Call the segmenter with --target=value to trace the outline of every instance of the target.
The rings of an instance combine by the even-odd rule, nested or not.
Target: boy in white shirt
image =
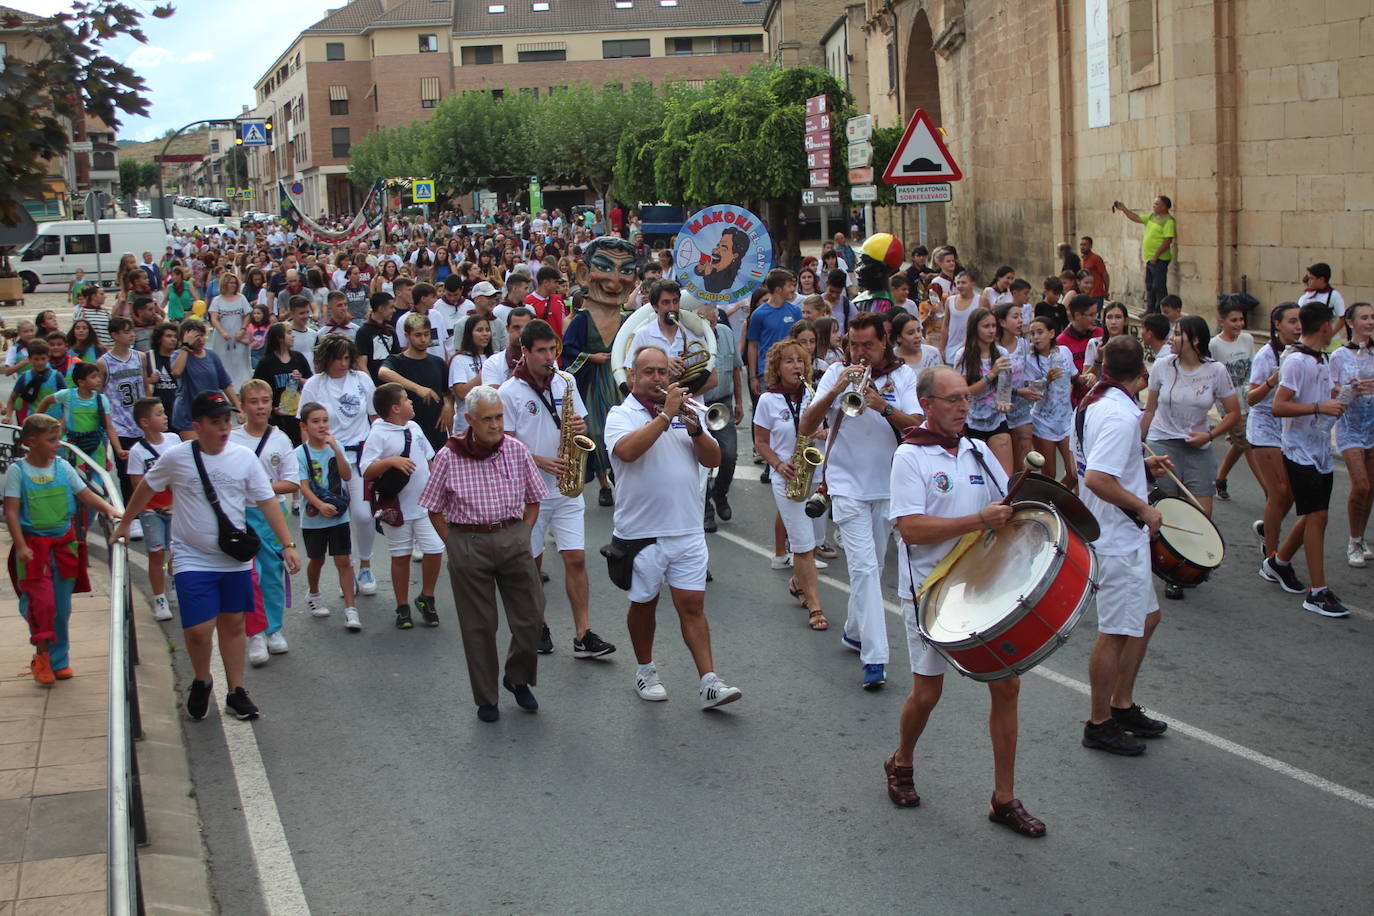
[[[414,407],[405,389],[395,382],[378,386],[373,396],[373,406],[378,419],[372,424],[364,445],[360,462],[364,479],[373,481],[374,495],[373,508],[377,512],[378,495],[395,496],[399,518],[383,516],[381,520],[390,550],[392,583],[397,605],[395,626],[399,629],[409,629],[413,626],[408,599],[409,564],[413,549],[419,548],[423,555],[421,591],[415,603],[426,627],[439,627],[434,596],[445,547],[429,519],[428,512],[418,501],[429,480],[429,462],[435,453],[420,427],[413,421]]]
[[[171,620],[173,616],[166,599],[166,550],[169,542],[172,514],[172,495],[169,490],[154,495],[138,518],[144,535],[144,546],[147,553],[149,581],[153,594],[154,618],[159,621]],[[131,487],[135,488],[164,451],[176,443],[163,437],[169,423],[163,403],[157,396],[139,399],[133,406],[133,417],[143,435],[128,448],[127,471]]]

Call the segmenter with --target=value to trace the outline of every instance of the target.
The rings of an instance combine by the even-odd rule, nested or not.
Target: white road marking
[[[255,867],[266,911],[274,916],[307,916],[310,912],[265,768],[252,724],[231,719],[222,709],[216,718],[224,735],[248,833]],[[212,654],[212,670],[223,672],[223,664],[216,646]],[[129,560],[147,574],[146,560],[130,551]]]
[[[1172,730],[1343,800],[1374,810],[1374,797],[1365,794],[1284,762],[1152,709],[1151,714],[1169,723]],[[1090,688],[1088,684],[1053,670],[1041,664],[1029,672],[1085,696],[1090,696]],[[716,536],[760,556],[771,558],[772,552],[730,532],[719,531]],[[819,577],[822,583],[847,594],[851,591],[849,585],[826,574]],[[884,600],[884,606],[888,612],[901,617],[900,605]],[[1371,615],[1367,611],[1359,610],[1361,616]],[[1358,610],[1351,608],[1353,614]]]

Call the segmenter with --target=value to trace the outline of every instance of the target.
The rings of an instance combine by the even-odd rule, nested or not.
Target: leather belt
[[[522,522],[523,518],[510,518],[498,522],[487,524],[459,524],[453,523],[449,526],[456,531],[467,533],[488,533],[498,531]]]

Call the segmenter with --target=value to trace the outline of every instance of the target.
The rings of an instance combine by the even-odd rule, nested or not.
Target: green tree
[[[118,168],[120,187],[120,194],[125,197],[135,195],[139,189],[145,185],[140,182],[140,164],[137,160],[129,158],[123,158],[118,161]]]
[[[350,180],[360,187],[369,188],[379,178],[425,177],[431,175],[434,170],[425,151],[425,139],[430,124],[417,122],[407,126],[374,130],[350,149]]]
[[[518,182],[522,183],[533,173],[531,161],[530,120],[538,103],[522,92],[496,100],[486,91],[468,91],[443,100],[421,133],[420,149],[423,159],[442,188],[455,193],[464,193],[500,182],[511,188]]]
[[[878,196],[875,206],[896,206],[895,186],[883,183],[880,176],[895,152],[904,132],[904,128],[900,126],[884,128],[876,128],[871,142],[874,148],[873,163]]]
[[[235,145],[229,149],[225,156],[223,168],[227,185],[242,187],[248,183],[247,154],[243,146]],[[156,171],[150,184],[156,184]]]
[[[662,115],[662,100],[650,83],[636,82],[627,90],[616,80],[598,88],[587,85],[577,85],[548,96],[535,106],[530,124],[531,154],[531,171],[543,180],[569,184],[585,184],[601,199],[609,200],[616,171],[617,152],[622,136],[643,126],[660,123]]]
[[[143,188],[155,187],[158,181],[160,170],[160,166],[157,162],[149,161],[141,164],[139,170],[139,186]]]
[[[147,85],[133,70],[105,53],[104,45],[122,35],[146,44],[141,25],[144,13],[127,3],[98,0],[75,0],[68,11],[31,23],[14,11],[0,7],[0,27],[31,31],[48,52],[36,61],[21,60],[16,54],[6,55],[0,79],[0,186],[10,192],[0,196],[0,222],[17,222],[23,199],[41,196],[48,171],[48,160],[66,154],[70,140],[63,119],[75,118],[83,111],[117,129],[122,122],[119,114],[142,115],[148,111]],[[174,12],[170,6],[155,6],[149,15],[164,19]]]

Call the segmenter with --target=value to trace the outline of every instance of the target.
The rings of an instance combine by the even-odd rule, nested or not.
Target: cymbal
[[[1034,501],[1054,505],[1069,526],[1087,542],[1095,541],[1100,535],[1100,527],[1094,516],[1074,493],[1052,478],[1033,472],[1025,472],[1027,476],[1017,492],[1015,502]]]

